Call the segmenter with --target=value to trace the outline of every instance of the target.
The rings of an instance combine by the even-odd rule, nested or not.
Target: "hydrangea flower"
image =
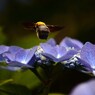
[[[35,52],[37,48],[38,47],[34,47],[29,49],[24,49],[20,47],[14,46],[10,46],[7,52],[3,53],[3,57],[5,60],[5,62],[9,65],[5,67],[3,66],[0,67],[2,68],[10,70],[14,70],[12,71],[20,69],[23,67],[29,68],[33,68],[33,67],[35,60]]]
[[[65,47],[67,46],[62,43],[64,42],[61,42],[58,46],[56,43],[54,39],[51,39],[45,43],[41,43],[40,46],[41,47],[43,51],[42,50],[42,55],[43,55],[49,59],[55,62],[61,62],[65,60],[67,60],[74,56],[76,53],[77,55],[77,51],[73,49],[66,49],[69,47]],[[66,38],[68,39],[70,38]],[[69,41],[70,40],[68,40],[68,41]]]
[[[2,55],[4,53],[8,51],[9,47],[4,45],[0,45],[0,62],[4,61],[4,59]]]
[[[40,44],[40,45],[42,48],[44,52],[43,51],[43,55],[52,60],[55,62],[61,62],[65,60],[67,60],[73,56],[73,55],[77,53],[77,52],[73,50],[67,51],[65,47],[57,45],[53,47],[52,47],[48,44]]]
[[[89,81],[88,81],[84,83],[79,84],[76,88],[75,86],[75,89],[73,89],[70,95],[95,95],[95,80],[91,80]]]
[[[61,46],[63,46],[68,50],[74,50],[78,52],[79,53],[77,53],[71,58],[69,58],[71,59],[65,62],[67,64],[65,66],[69,68],[73,68],[80,69],[81,65],[82,64],[78,63],[78,58],[76,57],[80,57],[80,52],[84,44],[80,41],[75,39],[73,39],[69,37],[65,37],[60,43]],[[83,69],[83,71],[81,70],[83,73],[84,71]]]
[[[88,70],[94,74],[95,74],[95,45],[91,44],[90,42],[86,42],[81,50],[80,54],[80,58],[78,58],[79,62],[81,63],[86,67],[87,67]]]

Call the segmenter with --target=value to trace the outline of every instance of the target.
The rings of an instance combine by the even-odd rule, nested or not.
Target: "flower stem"
[[[30,69],[38,78],[45,86],[46,82],[40,75],[37,71],[36,69]]]
[[[13,81],[13,79],[10,79],[6,80],[0,83],[0,87],[1,86],[8,83]]]

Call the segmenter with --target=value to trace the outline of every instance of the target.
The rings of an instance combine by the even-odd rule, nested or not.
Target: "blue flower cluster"
[[[14,71],[25,68],[31,68],[29,69],[36,68],[36,64],[38,66],[43,64],[47,65],[56,64],[62,64],[63,67],[70,68],[74,68],[81,71],[81,72],[95,74],[95,45],[89,42],[87,42],[84,44],[81,42],[75,39],[69,38],[70,37],[66,37],[59,43],[61,44],[57,44],[55,40],[54,39],[50,39],[45,43],[40,43],[40,45],[29,49],[24,49],[20,47],[16,46],[7,46],[1,45],[0,48],[0,60],[1,64],[2,62],[6,63],[6,66],[2,65],[0,65],[1,70],[2,69],[5,69]]]

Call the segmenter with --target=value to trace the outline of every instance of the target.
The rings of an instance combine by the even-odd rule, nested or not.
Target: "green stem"
[[[43,91],[41,95],[48,95],[50,86],[52,82],[50,79],[50,77],[48,80],[44,80],[37,71],[36,69],[30,69],[38,78],[43,84],[43,89],[42,87],[43,90],[41,91]]]
[[[49,82],[48,82],[47,86],[46,84],[43,90],[43,93],[40,95],[48,95],[50,87],[52,83],[51,81]]]
[[[45,86],[46,82],[40,75],[37,71],[36,69],[30,69],[38,78]]]
[[[6,80],[0,83],[0,87],[1,86],[8,83],[13,81],[13,79],[10,79]]]

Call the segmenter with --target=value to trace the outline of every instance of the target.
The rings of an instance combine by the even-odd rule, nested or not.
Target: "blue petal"
[[[65,47],[57,45],[52,49],[55,49],[57,52],[57,56],[55,57],[59,58],[63,56],[65,56],[63,55],[67,53],[65,52],[67,52]]]
[[[0,56],[0,62],[3,62],[4,60],[4,58],[1,54]]]
[[[94,69],[95,69],[95,45],[91,44],[90,42],[86,42],[82,49],[81,50],[80,55],[81,59],[82,59],[86,62]]]
[[[78,52],[74,50],[71,50],[67,52],[60,58],[59,59],[60,62],[67,60],[68,60],[74,56],[74,55],[78,53]]]
[[[56,41],[52,38],[50,39],[45,43],[52,45],[50,46],[55,46],[56,45]]]
[[[45,43],[44,44],[40,44],[41,48],[45,51],[43,52],[46,53],[56,56],[57,56],[57,52],[56,49],[53,49],[55,48],[50,45]]]
[[[72,91],[70,95],[95,95],[95,80],[93,80],[95,79],[91,80],[87,82],[80,84],[73,90]]]
[[[73,47],[77,50],[79,50],[83,47],[83,43],[75,39],[72,39],[68,37],[66,37],[61,41],[60,45],[66,47]]]
[[[15,61],[19,62],[23,64],[28,64],[28,63],[31,59],[31,63],[31,65],[34,61],[34,58],[32,63],[32,61],[31,58],[32,60],[33,55],[34,57],[35,52],[37,49],[37,47],[35,47],[33,48],[24,50],[20,50],[16,55],[15,57]]]
[[[37,49],[37,47],[34,47],[30,49],[24,49],[16,47],[15,48],[13,47],[12,46],[10,50],[11,52],[4,53],[3,55],[7,64],[11,66],[18,67],[24,67],[22,66],[26,67],[33,68],[32,65],[34,63],[34,59],[33,58],[35,57],[33,57],[35,53],[35,52]],[[17,51],[18,52],[15,51],[16,49]],[[31,67],[30,65],[31,63]]]
[[[20,50],[24,49],[23,48],[16,46],[10,46],[8,52],[15,54]]]
[[[3,56],[7,64],[8,63],[11,61],[14,61],[15,59],[15,54],[13,54],[6,52],[8,53],[4,53]]]
[[[45,49],[43,50],[48,52],[50,48],[51,50],[52,48],[52,46],[46,43],[41,43],[40,45],[42,49]]]
[[[53,54],[47,53],[42,53],[42,55],[43,55],[51,60],[53,60],[55,62],[61,62],[69,59],[75,55],[73,54],[77,54],[77,51],[73,50],[69,50],[71,51],[65,52],[66,53],[62,56],[59,57],[61,58],[56,58],[58,57]]]
[[[4,52],[8,51],[9,47],[8,46],[0,45],[0,54],[4,53]]]
[[[0,45],[0,62],[4,61],[3,53],[7,52],[9,48],[8,46]]]
[[[28,49],[30,50],[26,52],[28,53],[26,58],[25,59],[26,63],[30,64],[34,63],[34,59],[31,59],[35,57],[33,57],[37,49],[37,46],[36,46],[34,47],[30,49]]]
[[[21,50],[17,52],[15,56],[15,60],[13,60],[21,63],[26,64],[27,64],[25,60],[27,56],[29,50]]]
[[[8,66],[4,67],[6,66],[0,66],[0,69],[3,69],[12,71],[16,71],[21,70],[21,67],[16,67]]]
[[[33,68],[33,67],[27,64],[24,64],[20,62],[14,61],[10,61],[12,62],[8,63],[8,66],[13,67],[20,67],[20,68],[24,67],[29,68]]]
[[[53,62],[58,62],[58,59],[52,55],[48,53],[42,53],[42,55],[43,55],[49,59],[50,60],[55,61]]]
[[[80,64],[81,63],[85,68],[85,69],[89,71],[90,73],[94,71],[93,70],[90,65],[90,64],[83,60],[84,59],[78,58],[77,58]]]

